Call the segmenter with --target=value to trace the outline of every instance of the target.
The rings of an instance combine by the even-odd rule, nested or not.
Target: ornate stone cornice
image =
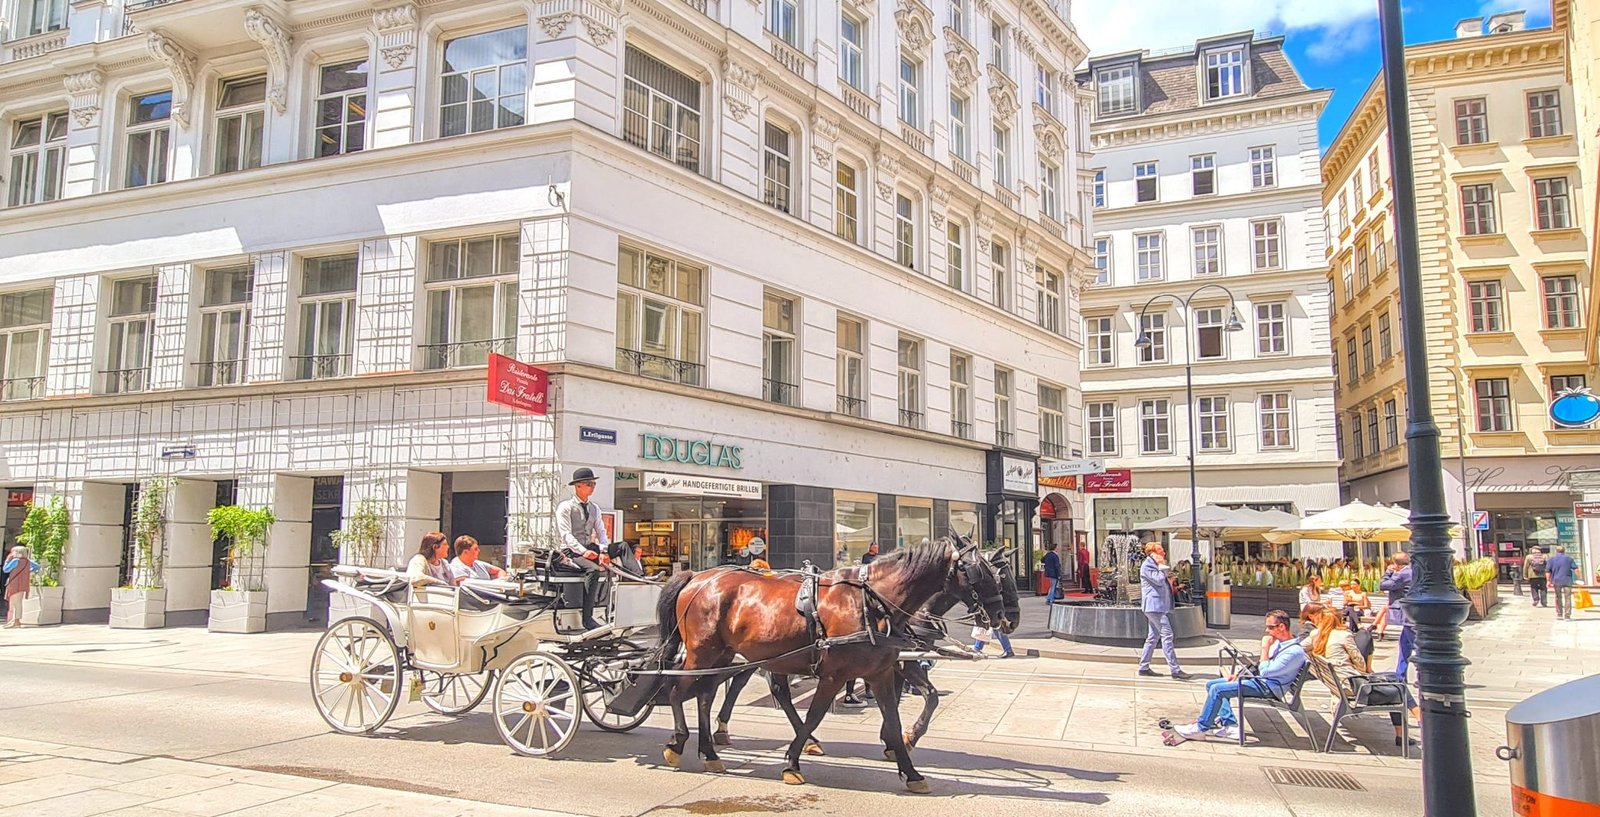
[[[1298,121],[1314,121],[1320,115],[1326,92],[1315,92],[1311,95],[1302,95],[1299,102],[1287,102],[1268,108],[1251,108],[1233,111],[1198,112],[1199,115],[1162,121],[1122,121],[1095,126],[1091,133],[1091,144],[1097,150],[1115,146],[1136,145],[1158,140],[1227,133]]]
[[[539,26],[548,39],[559,39],[565,36],[576,36],[580,28],[596,47],[606,48],[614,38],[621,9],[619,0],[542,0],[536,6],[535,13]]]
[[[901,40],[906,47],[914,51],[922,51],[930,45],[934,37],[933,15],[931,9],[920,0],[897,0],[894,16]]]
[[[1038,153],[1049,158],[1059,161],[1064,157],[1065,149],[1065,140],[1061,125],[1036,106],[1033,129]]]
[[[267,81],[267,99],[279,114],[285,113],[287,103],[287,79],[289,70],[291,37],[284,26],[260,7],[252,6],[245,9],[244,24],[246,34],[263,48],[268,64]]]
[[[373,22],[378,34],[379,53],[390,69],[397,70],[413,64],[418,39],[419,23],[419,14],[417,6],[413,2],[380,9],[373,12]]]
[[[84,71],[63,76],[63,84],[71,96],[70,109],[72,117],[79,127],[91,127],[101,111],[100,101],[104,85],[104,74],[97,66]]]
[[[729,58],[725,58],[722,65],[723,73],[723,95],[728,112],[736,119],[742,120],[754,106],[754,93],[760,82],[759,71],[736,62]]]
[[[820,112],[813,112],[811,120],[814,132],[818,136],[829,141],[837,141],[840,133],[840,124],[838,120],[827,116]]]
[[[194,88],[196,62],[194,55],[162,30],[152,30],[147,36],[147,46],[151,55],[167,69],[172,82],[171,118],[182,128],[187,128],[190,121],[190,99]]]
[[[996,121],[1010,121],[1019,108],[1015,83],[1001,71],[992,64],[988,68],[989,80],[988,89],[993,116]]]
[[[978,55],[975,48],[968,44],[951,29],[947,27],[945,40],[947,44],[945,55],[950,78],[953,84],[963,87],[969,87],[974,84],[979,74],[978,64]]]

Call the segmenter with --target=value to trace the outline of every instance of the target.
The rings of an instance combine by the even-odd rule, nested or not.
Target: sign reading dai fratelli
[[[503,355],[492,352],[489,356],[487,395],[488,402],[509,407],[516,410],[537,415],[546,415],[549,379],[546,371]]]

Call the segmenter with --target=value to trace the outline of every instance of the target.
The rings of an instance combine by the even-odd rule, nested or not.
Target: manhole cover
[[[1352,791],[1366,791],[1363,785],[1354,777],[1346,773],[1286,767],[1266,767],[1265,771],[1270,781],[1279,785]]]

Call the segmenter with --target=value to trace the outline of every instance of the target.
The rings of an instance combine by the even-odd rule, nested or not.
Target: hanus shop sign
[[[703,476],[646,472],[643,477],[643,490],[647,492],[702,496],[715,496],[750,499],[762,499],[763,485],[757,482]]]
[[[738,470],[742,468],[742,448],[738,446],[714,443],[708,440],[675,438],[667,435],[646,433],[641,435],[641,456],[643,460]]]

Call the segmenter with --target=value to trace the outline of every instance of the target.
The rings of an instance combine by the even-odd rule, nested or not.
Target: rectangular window
[[[249,341],[250,317],[250,304],[253,288],[253,266],[242,266],[207,270],[204,275],[204,287],[200,306],[201,322],[200,354],[197,369],[196,386],[203,387],[238,384],[243,381]]]
[[[1366,455],[1361,416],[1358,411],[1351,417],[1350,432],[1349,436],[1352,442],[1353,452],[1353,458],[1357,460],[1363,459]]]
[[[1372,249],[1374,273],[1375,277],[1380,279],[1387,273],[1389,265],[1388,252],[1388,245],[1380,232],[1373,235]]]
[[[1579,286],[1577,277],[1572,275],[1561,275],[1557,276],[1546,276],[1541,279],[1544,303],[1545,329],[1571,329],[1580,327],[1580,313]]]
[[[948,7],[948,23],[953,32],[964,39],[970,39],[966,25],[965,0],[949,0]]]
[[[1096,402],[1085,405],[1089,455],[1116,456],[1118,449],[1117,424],[1117,408],[1115,402]]]
[[[111,394],[141,392],[148,388],[153,347],[152,343],[158,282],[154,275],[140,278],[119,280],[112,283],[108,327],[107,367],[104,372],[104,393]]]
[[[1086,366],[1092,368],[1110,366],[1114,365],[1114,343],[1113,318],[1109,315],[1084,318],[1086,341]]]
[[[358,276],[358,256],[352,254],[303,259],[299,305],[299,339],[298,354],[291,358],[294,378],[304,380],[343,377],[353,373],[352,365],[355,330],[355,298]]]
[[[1280,269],[1283,263],[1282,254],[1282,220],[1268,220],[1251,222],[1253,258],[1253,266],[1255,270],[1269,270]]]
[[[1013,372],[1008,369],[995,367],[994,395],[996,418],[996,445],[1009,446],[1013,444],[1013,434],[1014,426],[1012,410],[1012,396]]]
[[[972,439],[972,419],[971,392],[972,362],[970,357],[952,352],[950,359],[950,406],[952,430],[952,435],[965,439]]]
[[[1359,290],[1365,290],[1370,282],[1370,273],[1368,247],[1368,238],[1364,236],[1357,240],[1354,252],[1356,279]]]
[[[1573,223],[1571,210],[1568,179],[1563,177],[1534,180],[1537,222],[1537,229],[1544,230],[1570,229]]]
[[[859,91],[865,89],[864,58],[864,22],[850,13],[842,13],[840,23],[840,79],[847,85]]]
[[[1012,185],[1012,176],[1009,159],[1010,152],[1009,147],[1010,143],[1009,129],[998,125],[993,130],[993,170],[995,183],[1004,188],[1011,189]]]
[[[1165,454],[1171,452],[1170,417],[1170,401],[1165,398],[1140,400],[1140,454]]]
[[[964,246],[965,232],[965,224],[952,218],[947,221],[946,251],[947,283],[954,289],[965,291],[967,283]]]
[[[13,125],[8,180],[10,207],[57,200],[63,195],[65,172],[67,127],[67,113],[56,113],[17,122]]]
[[[1473,281],[1468,283],[1470,314],[1470,331],[1476,333],[1505,331],[1503,295],[1502,287],[1500,281]]]
[[[1397,410],[1397,400],[1388,398],[1383,405],[1383,420],[1385,432],[1386,448],[1393,448],[1399,445],[1399,432]]]
[[[1494,187],[1490,184],[1462,185],[1460,189],[1463,229],[1465,235],[1487,235],[1497,233],[1496,219],[1494,203]]]
[[[1473,380],[1477,406],[1477,430],[1481,432],[1500,432],[1513,430],[1514,426],[1509,393],[1509,380],[1505,378],[1486,378]]]
[[[1009,27],[1005,22],[997,17],[993,17],[991,21],[991,63],[1003,73],[1010,75],[1007,44]]]
[[[1196,358],[1200,360],[1219,359],[1226,357],[1226,350],[1224,322],[1224,309],[1219,307],[1208,307],[1195,310]]]
[[[991,240],[992,301],[995,306],[1008,311],[1011,307],[1012,273],[1009,266],[1009,246],[1000,240]]]
[[[899,426],[919,429],[923,427],[922,379],[922,353],[920,340],[902,335],[898,341],[898,394]]]
[[[22,0],[17,5],[18,15],[17,30],[13,37],[32,36],[66,28],[69,3],[68,0]]]
[[[446,137],[520,125],[525,123],[528,82],[528,38],[526,25],[447,40],[444,46],[440,85],[440,135]]]
[[[835,234],[852,243],[857,243],[859,239],[859,196],[858,175],[855,167],[839,161],[836,165],[835,194],[836,215],[835,220]]]
[[[1056,110],[1054,106],[1056,78],[1054,73],[1048,65],[1038,64],[1036,68],[1036,103],[1048,113],[1054,115]]]
[[[1140,320],[1140,337],[1137,346],[1139,350],[1139,363],[1143,364],[1164,363],[1168,362],[1166,314],[1162,313],[1144,314]]]
[[[264,75],[221,82],[217,114],[214,172],[220,174],[259,167],[262,162],[266,84]]]
[[[1136,198],[1137,203],[1146,203],[1158,201],[1158,169],[1156,161],[1135,164]]]
[[[1351,177],[1353,207],[1359,212],[1365,207],[1365,197],[1363,191],[1362,178],[1358,171]]]
[[[704,268],[624,245],[618,252],[617,368],[628,373],[696,386],[704,385],[702,357],[703,316],[706,273]]]
[[[1222,273],[1222,232],[1219,226],[1191,228],[1193,255],[1193,274],[1197,276],[1218,275]]]
[[[170,156],[170,131],[169,124],[172,101],[171,90],[131,97],[128,126],[126,136],[126,170],[123,186],[130,188],[162,183],[168,180]]]
[[[1374,150],[1367,158],[1367,167],[1369,186],[1373,194],[1378,193],[1381,188],[1380,173],[1379,154],[1378,150]]]
[[[514,354],[518,314],[517,279],[520,263],[520,245],[517,233],[433,242],[428,245],[428,265],[424,281],[426,322],[423,369],[440,369],[486,365],[489,353]]]
[[[1106,178],[1104,169],[1098,169],[1094,171],[1092,191],[1092,204],[1094,208],[1104,208],[1106,205]]]
[[[1486,104],[1483,98],[1457,100],[1454,105],[1457,141],[1457,145],[1468,145],[1488,142]]]
[[[1527,96],[1529,127],[1529,138],[1535,138],[1557,136],[1562,135],[1564,131],[1561,115],[1560,92],[1556,90],[1530,92]]]
[[[1223,51],[1216,51],[1206,54],[1207,98],[1214,100],[1245,94],[1244,62],[1242,48]]]
[[[1134,77],[1134,68],[1130,66],[1103,69],[1098,72],[1097,81],[1098,111],[1100,116],[1106,116],[1129,113],[1135,110],[1136,104]]]
[[[1390,314],[1386,310],[1378,315],[1377,328],[1380,360],[1386,361],[1393,356],[1393,341]]]
[[[905,195],[897,194],[896,199],[895,228],[896,250],[896,261],[904,267],[915,268],[915,223],[913,219],[913,208],[911,200]]]
[[[0,400],[25,400],[45,397],[46,374],[53,308],[54,287],[45,287],[40,289],[0,294]]]
[[[836,331],[836,344],[837,350],[836,367],[838,409],[840,413],[859,418],[865,416],[866,400],[865,377],[865,327],[861,321],[841,315],[837,318]]]
[[[1255,307],[1257,332],[1257,356],[1269,356],[1288,354],[1288,346],[1286,306],[1285,302],[1257,303]]]
[[[1375,366],[1375,359],[1372,328],[1369,324],[1360,328],[1363,374],[1369,374]]]
[[[316,149],[318,157],[357,152],[365,148],[365,125],[368,114],[367,96],[369,77],[368,61],[359,60],[333,65],[322,66],[319,71],[318,94],[316,100]]]
[[[1367,448],[1374,456],[1382,450],[1380,445],[1378,411],[1376,407],[1366,409]]]
[[[1163,232],[1135,234],[1136,258],[1136,276],[1138,281],[1158,281],[1164,278]]]
[[[908,56],[901,56],[899,66],[899,118],[914,128],[921,129],[919,107],[921,62]]]
[[[1203,451],[1229,451],[1232,447],[1229,419],[1229,404],[1226,397],[1214,396],[1197,397],[1197,412],[1199,449]]]
[[[790,405],[795,404],[798,391],[796,325],[796,307],[794,299],[768,290],[764,296],[763,325],[763,398],[769,402]]]
[[[1040,267],[1040,276],[1037,293],[1038,324],[1049,331],[1060,333],[1062,329],[1062,278],[1059,273]]]
[[[1063,459],[1069,455],[1063,410],[1065,405],[1064,390],[1059,387],[1047,385],[1041,382],[1039,386],[1039,430],[1040,450],[1041,456]]]
[[[1587,388],[1587,380],[1584,374],[1567,374],[1565,375],[1551,375],[1550,380],[1549,399],[1552,400],[1564,392],[1571,390],[1582,390]]]
[[[767,20],[767,27],[768,31],[792,47],[798,47],[798,13],[796,0],[767,0],[768,9]]]
[[[1053,219],[1060,219],[1059,199],[1060,195],[1060,172],[1057,166],[1047,161],[1040,161],[1040,193],[1041,209],[1044,215]]]
[[[645,52],[629,44],[625,51],[625,71],[623,137],[629,143],[652,152],[692,171],[700,172],[702,131],[701,86],[697,80],[672,68]]]
[[[1275,148],[1271,146],[1262,146],[1250,148],[1250,166],[1253,189],[1271,188],[1276,186]]]
[[[791,213],[792,164],[791,149],[792,136],[788,130],[770,121],[765,124],[763,158],[763,199],[766,204],[785,213]]]
[[[1338,223],[1341,233],[1349,227],[1349,213],[1348,200],[1341,190],[1338,200]]]
[[[1099,285],[1109,285],[1111,281],[1110,250],[1110,239],[1106,237],[1096,237],[1094,244],[1094,262],[1097,272],[1094,284]]]
[[[1211,195],[1215,193],[1215,155],[1208,154],[1191,157],[1191,170],[1192,194],[1196,196]]]
[[[1353,336],[1346,339],[1346,349],[1347,371],[1348,384],[1355,385],[1359,379],[1360,371],[1358,367],[1357,346],[1357,340]]]
[[[964,161],[970,161],[968,130],[968,113],[969,105],[966,97],[952,92],[950,98],[950,113],[949,130],[950,152],[958,158]]]
[[[1263,449],[1285,449],[1293,447],[1292,430],[1292,413],[1289,393],[1269,393],[1258,396],[1258,412],[1261,438],[1260,444]]]
[[[1353,272],[1353,265],[1350,257],[1347,256],[1340,260],[1341,278],[1343,285],[1343,301],[1347,303],[1353,299],[1355,292]]]

